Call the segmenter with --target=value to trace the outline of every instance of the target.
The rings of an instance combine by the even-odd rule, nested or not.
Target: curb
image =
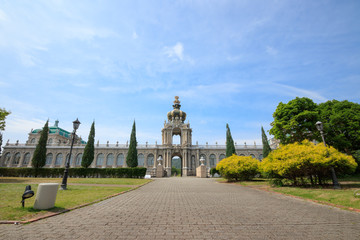
[[[103,201],[120,195],[137,189],[153,181],[153,180],[146,183],[139,185],[138,186],[128,190],[124,191],[105,197],[101,199],[96,200],[92,202],[84,204],[58,212],[54,213],[50,213],[45,215],[24,221],[0,221],[0,224],[12,224],[16,225],[23,224],[27,224],[31,223],[44,219],[52,217],[58,215],[78,209],[97,203]]]

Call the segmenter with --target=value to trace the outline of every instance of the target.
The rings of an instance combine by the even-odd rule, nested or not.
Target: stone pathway
[[[281,195],[235,185],[217,183],[212,179],[189,178],[173,178],[159,179],[138,189],[90,206],[26,225],[0,225],[0,239],[127,239],[328,239],[360,239],[360,214]]]

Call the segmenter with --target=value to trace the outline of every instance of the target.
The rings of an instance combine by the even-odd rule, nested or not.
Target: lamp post
[[[331,166],[330,168],[332,176],[332,180],[334,189],[341,189],[341,188],[338,182],[334,168],[334,167]],[[323,132],[323,123],[319,121],[317,123],[316,121],[316,126],[321,135],[325,148],[326,146],[327,148]]]
[[[67,183],[68,173],[70,165],[70,162],[72,151],[75,138],[75,134],[77,129],[79,128],[80,122],[77,117],[77,119],[74,121],[73,122],[73,129],[74,129],[72,133],[72,141],[69,156],[67,160],[63,178],[62,183],[60,189],[61,190],[67,190]]]

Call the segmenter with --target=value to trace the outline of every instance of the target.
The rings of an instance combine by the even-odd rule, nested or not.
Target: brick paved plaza
[[[174,178],[159,179],[136,190],[107,200],[96,204],[26,225],[0,225],[0,239],[360,239],[360,214],[285,196],[261,191],[236,185],[216,183],[214,179],[186,178]]]

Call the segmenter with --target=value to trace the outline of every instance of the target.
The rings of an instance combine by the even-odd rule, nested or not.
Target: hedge
[[[85,178],[105,178],[109,177],[114,178],[144,178],[146,172],[146,168],[141,168],[138,167],[134,168],[69,168],[69,177],[78,178],[78,177]],[[5,177],[35,177],[35,168],[0,168],[0,176]],[[47,178],[50,177],[62,177],[64,173],[65,168],[41,168],[37,170],[37,177]]]

